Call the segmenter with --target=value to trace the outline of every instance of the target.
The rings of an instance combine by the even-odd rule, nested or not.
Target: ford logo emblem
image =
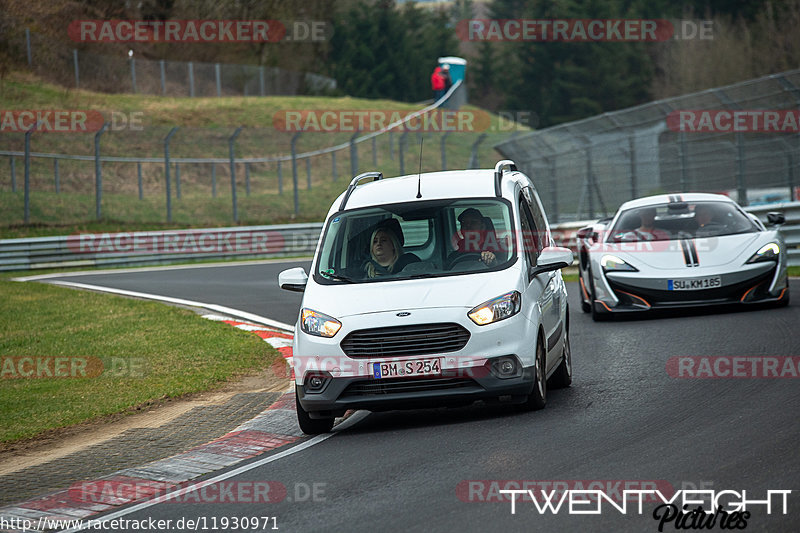
[[[396,316],[401,317],[405,317],[410,315],[412,313],[408,312],[399,312],[401,313],[397,313]]]

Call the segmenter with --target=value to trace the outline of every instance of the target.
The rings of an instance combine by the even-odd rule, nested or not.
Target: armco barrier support
[[[103,234],[85,234],[83,242],[80,235],[0,240],[0,271],[29,270],[64,267],[135,266],[176,263],[194,259],[248,259],[311,255],[315,250],[323,225],[316,223],[281,225]],[[787,247],[789,266],[800,266],[800,202],[791,202],[745,208],[764,221],[768,212],[776,211],[785,213],[786,222],[781,228]],[[551,227],[556,244],[576,249],[575,235],[577,230],[593,221],[587,220],[555,225]]]

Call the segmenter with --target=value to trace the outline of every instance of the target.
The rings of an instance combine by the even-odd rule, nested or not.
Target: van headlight
[[[477,325],[485,325],[499,321],[510,317],[518,313],[521,307],[521,297],[520,293],[516,291],[512,291],[501,296],[485,302],[472,309],[468,314],[469,318]]]
[[[304,308],[301,311],[301,318],[300,322],[301,330],[306,333],[311,335],[329,338],[335,336],[341,327],[341,322],[332,317],[310,309]]]
[[[627,263],[623,260],[615,256],[611,255],[604,255],[601,259],[600,264],[604,271],[626,271],[635,272],[639,270]]]
[[[780,252],[780,248],[777,243],[771,242],[762,247],[752,256],[746,261],[749,264],[765,261],[778,261]]]

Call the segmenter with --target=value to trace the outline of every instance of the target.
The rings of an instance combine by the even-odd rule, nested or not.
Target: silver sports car
[[[582,311],[590,312],[596,321],[617,313],[646,311],[654,309],[732,304],[772,303],[785,306],[790,301],[785,246],[777,227],[785,221],[782,213],[769,213],[769,228],[726,196],[702,193],[651,196],[630,201],[622,205],[613,217],[580,229],[577,235],[579,258]]]

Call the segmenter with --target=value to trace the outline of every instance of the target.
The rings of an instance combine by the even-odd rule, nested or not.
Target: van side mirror
[[[304,292],[308,281],[308,277],[305,270],[301,267],[290,268],[279,273],[278,282],[281,289],[297,292]]]
[[[780,212],[767,212],[767,219],[770,225],[780,225],[785,223],[785,217],[784,213]]]
[[[531,276],[535,276],[542,273],[561,269],[572,265],[574,259],[573,252],[569,248],[557,247],[548,247],[543,249],[538,258],[536,266],[531,268]]]

